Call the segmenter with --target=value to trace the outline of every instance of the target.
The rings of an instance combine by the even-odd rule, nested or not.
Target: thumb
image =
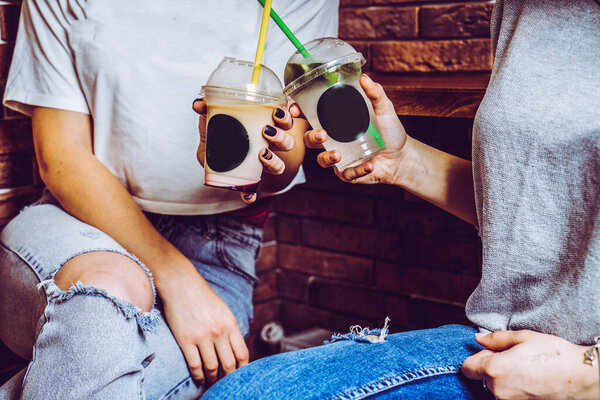
[[[379,115],[389,113],[395,113],[394,107],[392,103],[387,96],[382,86],[374,81],[367,75],[363,74],[360,80],[360,83],[367,96],[372,102],[375,113]]]
[[[528,340],[534,332],[526,330],[521,330],[519,331],[498,331],[487,334],[477,334],[476,337],[477,342],[487,348],[496,351],[503,351]]]

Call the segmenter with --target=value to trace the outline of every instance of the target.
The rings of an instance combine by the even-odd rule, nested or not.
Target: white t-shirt
[[[255,54],[262,9],[258,1],[248,0],[126,0],[25,0],[23,5],[17,40],[4,98],[4,105],[30,115],[31,106],[41,106],[90,114],[93,118],[93,145],[95,156],[122,182],[142,209],[153,212],[171,214],[211,214],[244,207],[237,192],[203,186],[203,169],[195,157],[199,140],[198,117],[190,107],[210,73],[225,56],[252,61]],[[275,0],[273,7],[302,42],[337,34],[338,0]],[[271,20],[263,63],[275,71],[282,80],[285,63],[295,49]]]

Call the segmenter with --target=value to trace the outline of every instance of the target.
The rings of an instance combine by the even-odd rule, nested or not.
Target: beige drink
[[[208,105],[207,118],[205,156],[205,185],[248,192],[256,192],[262,175],[263,165],[259,157],[260,149],[269,146],[261,133],[266,124],[273,124],[272,115],[275,108],[284,105],[283,89],[280,81],[270,69],[261,65],[260,79],[256,85],[250,84],[253,67],[253,63],[229,58],[225,58],[212,73],[202,91]]]
[[[207,185],[251,192],[255,192],[261,177],[263,166],[258,157],[261,149],[269,145],[262,135],[262,130],[266,124],[272,124],[272,113],[278,104],[264,105],[236,105],[214,104],[208,103],[205,163],[205,184]]]

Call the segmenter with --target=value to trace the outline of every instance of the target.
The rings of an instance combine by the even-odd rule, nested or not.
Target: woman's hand
[[[276,108],[273,112],[272,118],[274,124],[265,126],[262,131],[262,134],[269,144],[269,148],[261,148],[257,156],[263,164],[265,172],[272,175],[282,175],[286,170],[286,159],[290,157],[298,159],[292,164],[297,164],[293,171],[288,171],[295,175],[303,157],[303,152],[299,155],[295,157],[284,153],[291,153],[295,146],[295,141],[293,136],[289,131],[294,127],[294,122],[289,112],[282,108]],[[200,116],[199,124],[200,142],[197,152],[197,157],[200,163],[204,165],[205,146],[206,134],[206,115],[207,107],[205,99],[196,99],[193,104],[193,108]],[[255,201],[258,196],[254,193],[246,193],[242,192],[241,195],[243,201],[247,203],[251,203]]]
[[[186,360],[191,374],[194,379],[202,383],[213,384],[218,378],[219,366],[225,375],[248,363],[249,357],[248,350],[234,315],[227,306],[212,289],[190,263],[189,268],[184,265],[161,272],[160,276],[154,276],[157,287],[164,304],[165,317],[172,332]]]
[[[559,337],[526,330],[520,331],[499,331],[484,335],[477,335],[476,340],[487,348],[466,359],[462,367],[464,375],[471,379],[484,380],[487,388],[499,399],[600,399],[599,366],[584,364],[584,353],[587,347],[573,344]]]
[[[372,102],[374,110],[380,129],[380,134],[386,146],[386,150],[366,162],[354,167],[350,167],[342,171],[334,170],[341,180],[354,183],[392,183],[396,182],[402,160],[402,151],[408,138],[391,102],[385,93],[381,85],[372,81],[366,74],[361,77],[360,83],[366,94]],[[310,148],[321,148],[327,137],[325,130],[312,130],[305,133],[305,145]],[[326,151],[319,154],[317,160],[320,166],[325,168],[333,166],[340,161],[339,151]],[[295,105],[290,108],[292,116],[296,117],[301,114],[300,109]]]

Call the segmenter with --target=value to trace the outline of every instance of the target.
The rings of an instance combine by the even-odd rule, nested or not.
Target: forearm
[[[41,176],[48,188],[67,211],[77,218],[104,231],[131,253],[136,255],[153,272],[157,286],[160,290],[162,272],[173,270],[172,266],[177,263],[178,269],[194,268],[190,261],[155,230],[124,187],[118,180],[92,153],[91,132],[91,122],[89,116],[72,112],[43,108],[35,108],[32,116],[34,143]]]
[[[305,153],[305,148],[303,139],[303,135],[309,126],[305,119],[294,119],[293,127],[288,132],[292,137],[294,141],[294,146],[292,150],[288,151],[273,151],[285,164],[285,169],[283,173],[279,175],[275,175],[267,173],[263,173],[261,183],[261,192],[272,193],[280,191],[287,187],[292,181],[296,175],[302,163]]]
[[[170,243],[159,234],[147,219],[128,192],[112,173],[105,168],[93,155],[80,150],[70,149],[68,157],[63,157],[60,168],[49,166],[46,170],[41,172],[44,182],[66,211],[77,218],[105,232],[131,253],[136,255],[152,272],[160,290],[162,275],[177,264],[177,268],[193,267],[189,261]]]
[[[477,219],[475,207],[472,166],[471,162],[441,151],[407,136],[407,140],[397,160],[397,170],[391,183],[402,187],[406,190],[453,214],[477,227]]]

